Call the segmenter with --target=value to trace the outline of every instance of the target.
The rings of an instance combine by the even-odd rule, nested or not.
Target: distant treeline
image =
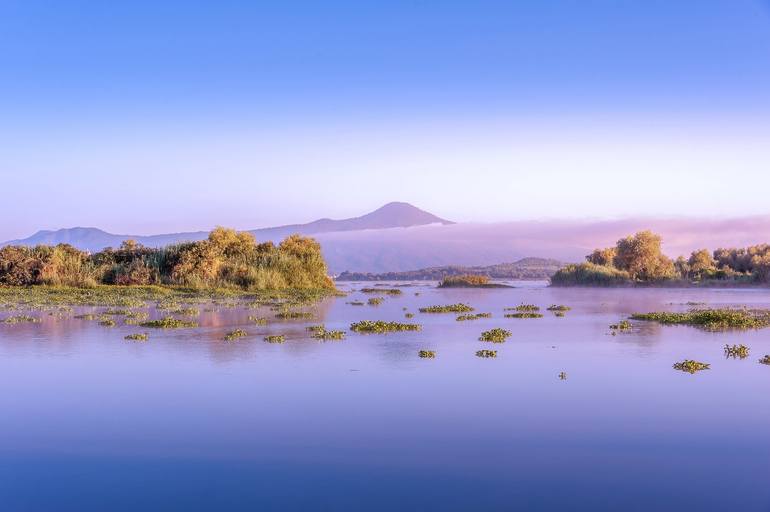
[[[295,235],[290,236],[276,246],[271,242],[257,243],[252,234],[218,227],[204,240],[179,244],[161,248],[147,248],[129,239],[117,249],[109,248],[93,254],[79,250],[69,245],[7,246],[0,249],[0,285],[14,286],[45,285],[87,287],[99,284],[120,285],[176,285],[200,288],[235,287],[248,290],[316,289],[333,288],[319,244],[314,239]]]
[[[582,285],[605,286],[635,284],[693,283],[728,282],[743,284],[761,284],[770,283],[770,245],[765,244],[743,248],[721,248],[711,252],[705,249],[694,251],[689,257],[679,256],[675,261],[661,253],[661,237],[649,231],[643,231],[617,241],[616,246],[603,249],[597,249],[587,256],[585,263],[568,265],[554,274],[551,279],[552,284],[559,286]]]
[[[560,262],[552,259],[534,258],[525,258],[515,262],[486,266],[449,266],[433,267],[410,271],[381,273],[343,272],[337,277],[337,281],[393,281],[416,280],[431,280],[440,281],[447,277],[472,275],[483,276],[494,279],[505,279],[530,280],[547,279],[564,265]]]

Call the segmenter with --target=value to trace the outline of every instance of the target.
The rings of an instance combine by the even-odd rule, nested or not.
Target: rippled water
[[[370,297],[359,293],[326,301],[314,308],[315,320],[278,322],[269,311],[230,309],[201,313],[199,329],[154,331],[146,343],[124,341],[124,335],[145,330],[130,326],[102,327],[97,322],[43,315],[41,323],[0,326],[0,511],[171,510],[671,510],[770,511],[770,368],[756,361],[770,350],[770,329],[740,333],[710,333],[691,328],[635,322],[633,331],[611,336],[608,326],[635,311],[686,310],[686,302],[770,307],[770,294],[757,290],[642,290],[550,289],[538,283],[518,284],[516,289],[439,290],[425,285],[410,287],[377,307],[348,305],[348,301]],[[424,330],[383,335],[349,333],[344,341],[317,341],[305,329],[322,321],[329,329],[344,329],[360,318],[421,322]],[[571,305],[564,319],[546,312],[543,319],[504,319],[502,309],[522,303]],[[494,317],[458,323],[453,314],[419,314],[418,306],[465,302]],[[477,341],[480,332],[498,326],[514,333],[506,343],[494,345]],[[708,362],[712,369],[692,375],[671,369],[674,362],[687,358]],[[725,359],[722,346],[740,342],[752,348],[747,360]],[[245,328],[251,335],[232,343],[221,340],[233,328]],[[480,359],[473,354],[483,348],[498,349],[497,359]],[[254,326],[246,317],[272,315],[268,326]],[[284,344],[264,343],[265,334],[286,334]],[[436,350],[436,359],[419,359],[420,349]],[[416,315],[406,321],[403,307]]]

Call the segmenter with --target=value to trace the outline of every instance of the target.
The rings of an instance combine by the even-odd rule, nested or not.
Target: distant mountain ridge
[[[335,280],[339,281],[391,281],[440,280],[445,277],[471,274],[485,276],[495,279],[507,279],[526,280],[545,279],[549,278],[565,264],[553,259],[529,257],[514,262],[483,266],[462,266],[454,265],[433,267],[416,270],[397,272],[373,273],[352,272],[346,271],[341,273]]]
[[[358,217],[336,220],[325,218],[304,224],[296,224],[250,230],[259,241],[270,240],[276,242],[294,233],[309,235],[325,233],[421,226],[433,224],[442,225],[455,224],[404,202],[391,202],[367,214]],[[117,247],[123,242],[130,239],[149,247],[160,247],[181,242],[202,240],[208,236],[208,231],[203,231],[150,235],[122,235],[109,233],[98,228],[88,227],[77,227],[55,230],[42,230],[25,239],[13,240],[0,244],[0,246],[11,245],[21,245],[32,246],[41,244],[54,245],[65,243],[83,250],[98,251],[108,247]]]

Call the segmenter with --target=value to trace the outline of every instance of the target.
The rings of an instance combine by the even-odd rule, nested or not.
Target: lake
[[[538,283],[517,283],[509,289],[439,289],[421,282],[376,306],[348,304],[377,295],[355,292],[314,305],[312,320],[277,320],[272,311],[225,307],[200,313],[198,329],[145,329],[124,325],[105,327],[94,321],[37,312],[38,323],[0,324],[0,511],[272,510],[522,510],[659,511],[663,510],[770,511],[770,367],[757,362],[770,351],[770,330],[712,333],[689,327],[634,321],[632,330],[612,335],[609,326],[634,312],[687,310],[692,305],[770,307],[770,293],[754,289],[557,289]],[[359,335],[347,330],[352,322],[364,319],[420,323],[422,331]],[[452,314],[422,314],[418,307],[464,302],[493,317],[461,322]],[[504,319],[504,309],[524,303],[542,307],[543,319]],[[315,323],[349,331],[343,341],[318,341],[305,328]],[[481,332],[500,326],[513,334],[502,345],[478,341]],[[710,363],[711,368],[691,375],[671,367],[685,358]],[[746,359],[725,358],[724,344],[743,343],[752,351]],[[250,335],[233,342],[222,341],[225,334],[239,327]],[[572,307],[563,318],[544,310],[553,303]],[[125,341],[124,335],[149,331],[147,342]],[[263,342],[268,334],[285,334],[285,344]],[[498,350],[496,359],[475,357],[480,349]],[[357,290],[372,283],[340,283],[341,290]],[[267,326],[253,325],[248,315],[268,316]],[[435,359],[419,359],[418,350],[435,350]],[[99,312],[104,308],[79,308],[76,312]],[[16,312],[0,311],[0,320]]]

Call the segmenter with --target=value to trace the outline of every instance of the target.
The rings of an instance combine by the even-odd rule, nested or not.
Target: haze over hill
[[[406,203],[390,203],[361,217],[340,220],[322,219],[308,223],[252,230],[258,241],[270,240],[277,242],[293,233],[312,235],[320,242],[331,272],[336,275],[344,271],[381,273],[409,271],[442,266],[488,266],[530,257],[549,258],[566,262],[581,261],[593,248],[613,245],[621,237],[643,229],[651,229],[663,235],[665,253],[673,257],[701,248],[713,249],[726,246],[747,246],[770,241],[770,215],[718,220],[691,218],[637,218],[617,220],[578,221],[574,220],[524,221],[482,224],[478,223],[453,223]],[[68,243],[79,248],[94,251],[110,246],[117,247],[125,240],[134,239],[147,246],[156,247],[188,240],[200,240],[208,235],[205,231],[144,236],[110,234],[97,228],[72,228],[53,231],[41,231],[28,238],[5,243],[27,245]]]

